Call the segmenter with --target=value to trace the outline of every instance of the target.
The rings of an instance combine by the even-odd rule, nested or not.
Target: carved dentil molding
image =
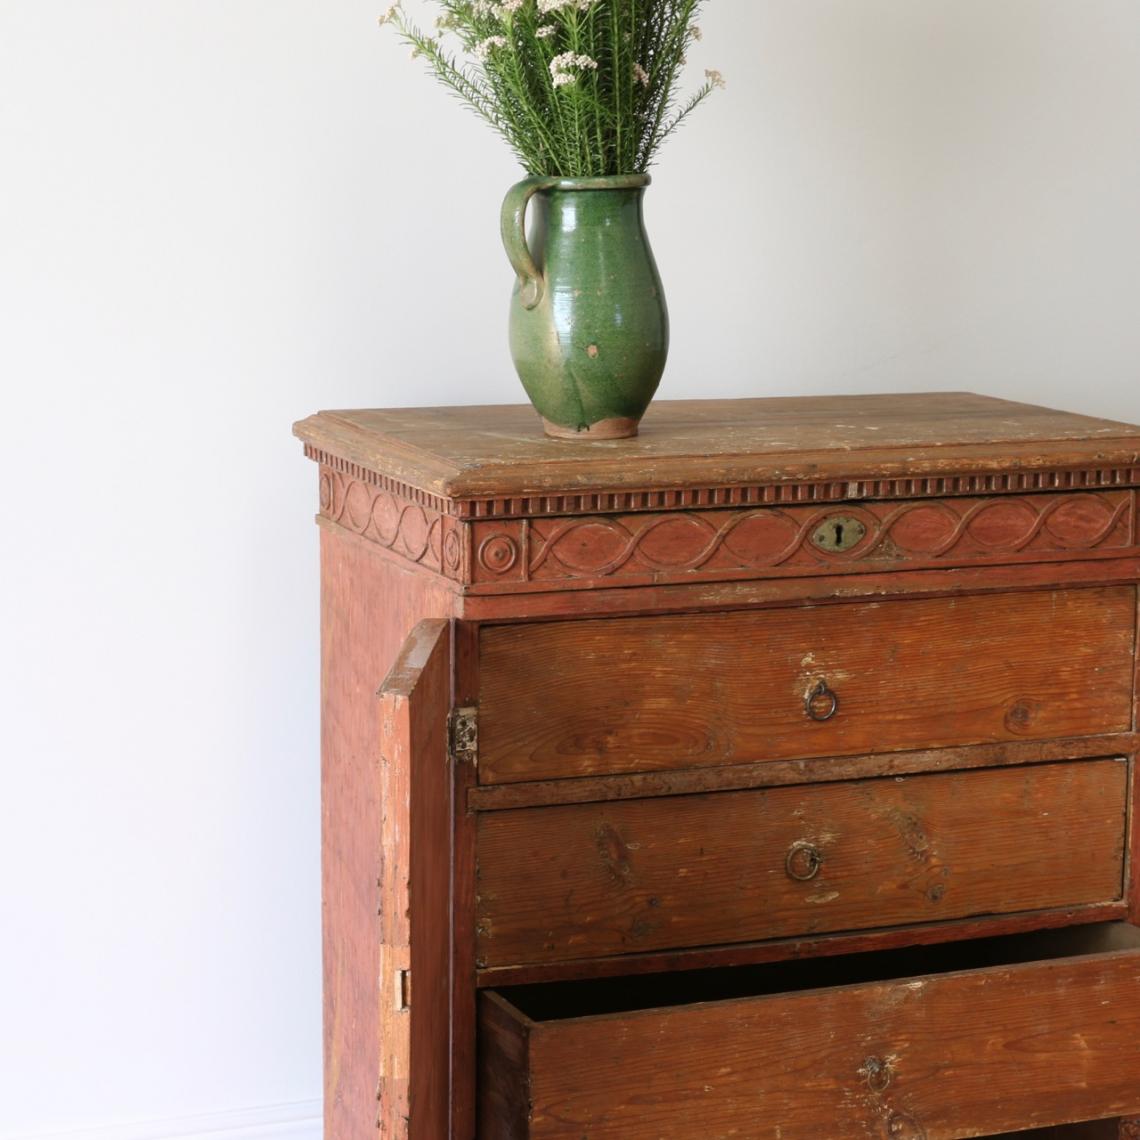
[[[1110,489],[1140,486],[1140,467],[1085,468],[869,479],[788,482],[646,490],[631,488],[527,496],[452,498],[407,484],[309,444],[305,444],[305,454],[330,472],[373,486],[427,510],[464,519],[529,518],[837,503],[855,500],[899,500]]]

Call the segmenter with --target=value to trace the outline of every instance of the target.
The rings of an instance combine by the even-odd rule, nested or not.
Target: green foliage
[[[406,17],[398,3],[380,21],[394,26],[416,56],[424,58],[438,79],[505,138],[529,174],[572,178],[641,173],[651,166],[661,145],[716,88],[725,85],[718,71],[705,72],[705,82],[685,100],[677,90],[687,51],[701,33],[695,21],[705,0],[437,0],[436,35],[427,35]],[[452,37],[459,45],[457,52],[448,51]]]

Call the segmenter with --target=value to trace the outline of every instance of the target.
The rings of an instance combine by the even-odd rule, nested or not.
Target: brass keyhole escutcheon
[[[823,865],[823,855],[815,845],[806,841],[801,841],[794,844],[788,852],[785,865],[787,874],[791,879],[802,882],[810,881],[817,877]]]
[[[844,553],[858,546],[867,533],[867,526],[860,519],[847,515],[835,515],[828,518],[816,529],[811,538],[812,545],[827,553]]]

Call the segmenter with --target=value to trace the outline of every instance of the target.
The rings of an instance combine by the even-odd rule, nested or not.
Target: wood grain
[[[796,936],[1105,902],[1121,898],[1129,771],[1126,761],[1100,761],[920,776],[908,778],[483,814],[479,822],[479,958],[481,966],[552,961]]]
[[[546,622],[551,620],[642,616],[669,613],[725,612],[806,604],[825,606],[859,600],[930,597],[993,592],[1134,584],[1140,576],[1140,558],[1132,557],[977,567],[957,566],[951,569],[912,569],[870,573],[850,573],[790,579],[753,579],[723,582],[705,582],[535,593],[520,591],[508,595],[462,594],[457,602],[456,616],[485,624]]]
[[[377,1100],[381,1050],[379,986],[385,885],[383,875],[396,865],[382,857],[381,704],[376,694],[407,636],[421,617],[447,614],[451,599],[428,575],[400,568],[378,556],[361,542],[321,532],[322,880],[324,1015],[325,1135],[340,1140],[376,1140],[378,1115],[387,1105]],[[383,992],[391,996],[393,982]]]
[[[528,1134],[529,1086],[525,1036],[518,1031],[519,1012],[495,993],[485,994],[479,1009],[478,1030],[478,1137],[524,1137]]]
[[[478,972],[477,981],[482,989],[555,982],[603,980],[622,977],[631,979],[669,972],[742,967],[802,960],[822,960],[826,972],[828,959],[844,955],[888,952],[903,947],[936,947],[970,940],[1129,920],[1129,905],[1123,901],[1077,907],[988,916],[900,927],[744,943],[547,963],[489,967]]]
[[[480,783],[501,783],[832,755],[842,755],[1124,731],[1132,729],[1136,590],[1122,587],[982,595],[780,610],[485,628],[481,639]],[[822,682],[839,697],[839,714],[822,724],[805,714],[805,697]]]
[[[450,877],[451,783],[447,750],[446,721],[451,689],[450,624],[442,620],[425,620],[416,627],[381,688],[381,844],[383,852],[379,987],[381,1136],[395,1140],[439,1140],[449,1129],[449,1084],[450,1058]]]
[[[876,484],[899,478],[910,489],[928,484],[938,493],[1071,489],[1071,483],[1033,480],[1033,472],[1079,468],[1140,467],[1140,428],[962,392],[889,395],[655,402],[637,439],[590,446],[545,439],[532,408],[521,406],[323,412],[296,425],[294,430],[318,458],[323,453],[442,498],[490,500],[480,513],[541,513],[543,504],[512,501],[556,496],[555,514],[587,513],[591,508],[573,494],[636,491],[648,510],[661,503],[651,492],[751,487],[763,502],[764,489],[783,484],[805,484],[796,494],[866,498],[899,497],[898,489]],[[681,493],[675,505],[719,505],[706,494],[690,498]],[[599,509],[628,510],[632,500],[620,494]],[[720,505],[736,505],[731,495],[720,494]],[[990,477],[974,480],[955,478],[969,473]]]
[[[477,779],[474,765],[453,762],[454,784],[453,802],[454,810],[452,846],[450,856],[452,867],[452,910],[451,917],[452,959],[451,967],[452,989],[451,1041],[452,1077],[451,1137],[455,1140],[465,1140],[476,1133],[476,1056],[477,1052],[475,899],[476,895],[476,823],[474,814],[466,805]],[[454,622],[453,626],[454,672],[452,705],[458,709],[475,706],[478,689],[478,629],[466,623]]]
[[[428,1140],[494,1140],[502,1117],[511,1135],[529,1135],[527,1051],[499,1070],[492,1057],[508,1049],[519,1024],[506,1001],[476,1047],[476,989],[491,983],[616,977],[622,991],[649,979],[674,992],[692,967],[800,959],[814,983],[842,980],[837,954],[933,945],[1004,931],[1140,915],[1140,875],[1132,857],[1127,892],[1118,900],[867,929],[907,886],[852,910],[855,929],[613,953],[551,961],[476,967],[476,820],[542,804],[596,818],[639,808],[631,799],[731,798],[811,797],[850,779],[998,768],[1137,755],[1134,687],[1140,668],[1135,652],[1140,428],[959,393],[921,395],[656,404],[637,442],[583,446],[544,440],[529,408],[323,413],[296,428],[322,467],[322,812],[325,999],[325,1135],[334,1140]],[[808,655],[845,677],[841,715],[828,728],[780,719]],[[483,705],[482,786],[469,766],[421,765],[423,753],[438,755],[447,704]],[[422,618],[461,619],[449,648],[455,679],[444,679],[445,634],[394,674],[383,702],[375,689]],[[839,511],[859,515],[869,534],[847,559],[809,551],[810,525]],[[625,652],[590,631],[643,622],[644,639],[615,673],[605,655]],[[536,646],[511,663],[481,655],[479,622],[514,626],[485,634]],[[1016,1049],[996,1044],[999,1095],[1024,1051],[1033,1083],[1038,1038],[1018,1036]],[[642,1087],[650,1140],[677,1132],[652,1081]],[[1095,1070],[1086,1095],[1090,1115],[1140,1110],[1117,1104]],[[1077,852],[1054,885],[1106,872],[1098,856]],[[587,639],[539,646],[544,631],[570,625]],[[625,1017],[605,1021],[621,1074]],[[912,605],[955,617],[911,626]],[[718,1136],[713,1127],[677,1118],[681,1135]],[[986,874],[979,845],[953,864]],[[1077,1006],[1068,1040],[1098,1025]],[[806,1112],[819,1101],[814,1076],[797,1090]],[[489,1096],[475,1116],[477,1051]],[[1027,847],[1047,861],[1061,856],[1034,834]],[[396,1005],[395,970],[408,964],[412,978]],[[1057,1054],[1058,1066],[1095,1066],[1093,1058]],[[987,1126],[988,1104],[971,1116],[971,1136]],[[922,1018],[894,1024],[901,1035],[924,1032]],[[941,858],[943,833],[927,823],[927,838]],[[745,863],[746,844],[735,827],[729,845]],[[566,1116],[566,1136],[595,1136]],[[787,621],[786,640],[756,635]],[[1074,824],[1060,848],[1072,850],[1082,830]],[[855,1134],[889,1126],[881,1113]],[[510,782],[493,783],[504,754]],[[569,649],[570,674],[552,653]],[[953,806],[931,801],[940,820]],[[694,1112],[708,1095],[694,1087]],[[830,1119],[815,1134],[838,1134]]]
[[[1126,870],[1125,881],[1125,899],[1129,906],[1129,920],[1135,923],[1140,923],[1140,757],[1134,752],[1130,760],[1130,783]]]
[[[988,1138],[988,1140],[1120,1140],[1119,1131],[1120,1122],[1115,1119],[1107,1119],[1060,1126],[1054,1128],[1008,1133],[1001,1136]]]
[[[789,972],[754,976],[761,996],[735,996],[722,975],[694,989],[694,1004],[629,1009],[629,1002],[654,1001],[624,989],[595,1003],[582,987],[564,987],[566,996],[531,997],[516,1005],[514,1041],[484,1064],[517,1065],[523,1057],[532,1107],[525,1131],[487,1119],[480,1140],[659,1140],[664,1136],[700,1136],[718,1140],[745,1135],[758,1140],[816,1140],[820,1136],[922,1137],[945,1140],[1140,1112],[1140,932],[1128,927],[1073,941],[1104,952],[1040,960],[1043,943],[1030,938],[1008,953],[1001,946],[977,949],[978,968],[898,980],[859,980],[863,963],[848,977],[835,965],[836,988],[795,992],[786,986],[810,984],[810,977]],[[882,957],[871,970],[894,968]]]
[[[883,754],[725,765],[718,767],[476,786],[468,790],[467,807],[477,811],[499,811],[511,809],[744,790],[752,788],[828,783],[868,777],[917,775],[929,772],[1050,763],[1061,760],[1120,758],[1140,750],[1140,736],[1134,732],[1042,741],[1021,741]]]

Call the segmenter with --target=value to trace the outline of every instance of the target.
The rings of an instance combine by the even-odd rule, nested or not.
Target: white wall
[[[511,275],[497,244],[497,206],[516,172],[504,149],[427,81],[373,22],[381,4],[353,0],[0,0],[0,374],[5,422],[0,850],[0,1137],[102,1127],[104,1140],[192,1131],[195,1114],[251,1110],[206,1124],[284,1120],[312,1136],[320,1091],[315,477],[289,433],[290,421],[319,407],[520,400],[503,333]],[[662,396],[970,388],[1140,421],[1140,5],[1131,0],[711,0],[697,67],[720,66],[730,85],[665,152],[647,209],[674,316],[674,349]]]

